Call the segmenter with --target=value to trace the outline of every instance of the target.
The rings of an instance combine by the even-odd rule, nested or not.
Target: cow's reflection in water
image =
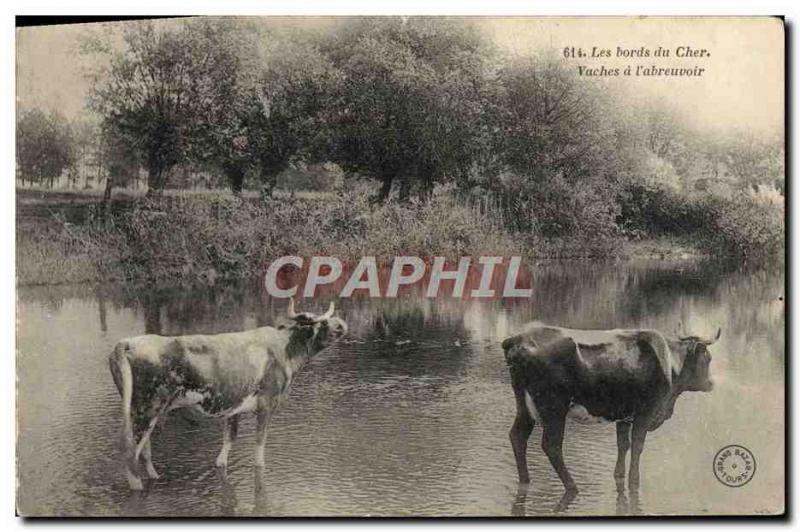
[[[219,500],[219,509],[220,515],[227,516],[231,516],[236,515],[236,510],[238,501],[234,485],[229,480],[227,471],[219,467],[216,472],[220,483]]]
[[[232,516],[240,514],[242,512],[237,510],[239,503],[235,487],[230,481],[227,472],[222,469],[217,469],[217,475],[220,483],[219,500],[220,515],[225,516]],[[268,516],[274,513],[274,508],[270,508],[268,502],[268,495],[265,488],[264,477],[265,467],[256,465],[253,469],[254,473],[253,482],[253,491],[254,495],[252,513],[253,516]]]
[[[146,509],[145,500],[148,494],[148,490],[139,491],[133,490],[129,492],[129,493],[122,506],[120,513],[121,516],[132,517],[145,517],[148,513]]]
[[[624,478],[616,478],[617,495],[616,504],[616,514],[619,516],[634,515],[642,514],[640,505],[639,492],[638,488],[634,487],[631,488],[629,497],[625,489],[625,483]]]
[[[625,481],[617,478],[616,516],[641,515],[642,511],[640,503],[639,490],[634,488],[627,492],[625,488]],[[529,497],[531,489],[531,484],[520,484],[513,498],[510,511],[510,517],[521,517],[541,515],[547,515],[536,511],[529,504]],[[562,494],[561,498],[557,501],[550,511],[555,515],[567,512],[579,495],[571,490]]]
[[[537,512],[528,512],[528,497],[530,493],[531,485],[526,483],[520,483],[512,503],[510,515],[513,517],[525,517],[529,515],[543,515]],[[561,514],[567,511],[578,495],[577,492],[570,491],[562,494],[562,496],[556,501],[555,505],[549,508],[550,513],[555,514]]]

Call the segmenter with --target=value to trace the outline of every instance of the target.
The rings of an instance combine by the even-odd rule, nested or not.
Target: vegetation
[[[71,167],[74,161],[72,131],[64,119],[56,113],[46,114],[38,109],[30,109],[22,112],[18,118],[17,125],[17,141],[16,146],[18,166],[18,171],[24,183],[27,178],[29,183],[52,184],[53,180]]]
[[[444,18],[382,17],[341,21],[323,31],[289,30],[244,19],[199,19],[129,24],[118,45],[84,42],[83,51],[105,57],[107,67],[96,74],[90,103],[96,120],[72,124],[37,110],[22,110],[18,119],[17,154],[22,185],[53,186],[54,178],[67,173],[69,186],[105,185],[105,202],[111,204],[111,189],[137,185],[144,171],[149,199],[130,201],[123,209],[97,209],[88,223],[30,245],[31,258],[52,244],[58,257],[68,252],[91,256],[97,276],[212,279],[254,274],[269,259],[284,253],[378,254],[413,253],[477,254],[492,251],[551,257],[596,257],[626,253],[623,243],[656,239],[687,243],[694,252],[756,258],[783,251],[783,207],[784,174],[782,137],[755,140],[743,132],[719,139],[691,130],[682,116],[659,102],[630,106],[593,81],[578,76],[549,54],[511,59],[502,55],[468,22]],[[213,193],[161,201],[166,188],[216,189]],[[327,191],[323,201],[300,200],[293,195],[297,189]],[[277,187],[292,191],[291,198],[273,197]]]

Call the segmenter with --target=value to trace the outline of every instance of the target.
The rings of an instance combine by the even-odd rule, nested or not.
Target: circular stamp
[[[734,444],[726,446],[719,450],[714,457],[713,468],[716,478],[723,484],[730,487],[741,487],[748,483],[753,477],[756,471],[756,462],[753,453],[743,446]]]

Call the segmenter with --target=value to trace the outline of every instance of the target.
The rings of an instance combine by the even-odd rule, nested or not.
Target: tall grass
[[[219,279],[247,278],[261,274],[271,261],[283,255],[331,255],[352,263],[369,254],[377,257],[380,262],[389,262],[397,255],[431,256],[519,255],[529,260],[536,258],[580,258],[624,255],[623,239],[674,237],[688,238],[710,255],[731,255],[748,258],[770,256],[783,250],[784,236],[782,210],[743,197],[733,201],[707,196],[691,198],[657,191],[634,191],[608,206],[597,195],[577,193],[560,202],[551,197],[556,192],[544,190],[531,195],[463,197],[451,189],[441,188],[425,201],[373,203],[374,188],[364,182],[323,198],[276,198],[238,197],[225,193],[171,195],[161,198],[141,198],[104,214],[100,208],[93,210],[84,225],[52,224],[18,228],[17,261],[18,283],[25,284],[131,279],[153,281],[214,283]]]
[[[95,219],[84,230],[88,237],[86,250],[101,249],[103,253],[92,253],[97,276],[113,279],[184,280],[213,282],[221,278],[241,278],[261,274],[269,262],[283,255],[332,255],[346,261],[356,261],[365,255],[373,255],[385,263],[399,255],[429,256],[433,254],[454,257],[466,255],[525,253],[525,242],[513,238],[492,215],[445,192],[434,194],[429,201],[404,204],[392,201],[377,205],[371,201],[372,189],[365,184],[322,201],[294,198],[283,198],[263,201],[224,194],[187,195],[156,199],[143,198],[128,209]]]
[[[97,259],[101,251],[80,228],[70,228],[64,225],[28,224],[17,226],[16,251],[16,280],[18,285],[43,284],[75,283],[98,280],[99,276],[98,263]]]

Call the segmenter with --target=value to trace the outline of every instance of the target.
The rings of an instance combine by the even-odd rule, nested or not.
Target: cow
[[[212,335],[165,336],[153,335],[136,336],[118,342],[109,357],[110,368],[115,385],[121,397],[122,424],[121,443],[124,471],[131,490],[143,490],[138,464],[142,457],[147,477],[155,480],[159,476],[152,463],[150,438],[154,428],[171,411],[182,408],[192,409],[202,415],[219,419],[222,425],[222,447],[215,463],[222,473],[226,472],[228,455],[238,430],[239,419],[242,414],[255,413],[257,421],[254,459],[256,467],[263,467],[266,432],[269,420],[287,396],[294,377],[312,357],[347,333],[347,323],[334,315],[334,303],[322,316],[308,312],[296,313],[291,298],[287,309],[291,326],[263,327],[247,331]]]
[[[618,455],[614,475],[618,485],[624,486],[626,453],[631,450],[628,484],[631,490],[639,489],[639,462],[647,433],[656,429],[672,415],[675,403],[681,392],[711,391],[713,387],[709,368],[711,356],[707,348],[720,338],[721,328],[711,340],[695,336],[678,337],[669,340],[658,331],[644,329],[622,330],[582,330],[557,327],[534,322],[521,333],[503,340],[502,346],[511,377],[517,413],[509,434],[518,472],[519,482],[526,485],[530,482],[526,456],[528,439],[536,423],[543,427],[541,446],[568,494],[577,494],[577,487],[563,461],[562,448],[566,418],[570,417],[581,423],[616,422]]]

